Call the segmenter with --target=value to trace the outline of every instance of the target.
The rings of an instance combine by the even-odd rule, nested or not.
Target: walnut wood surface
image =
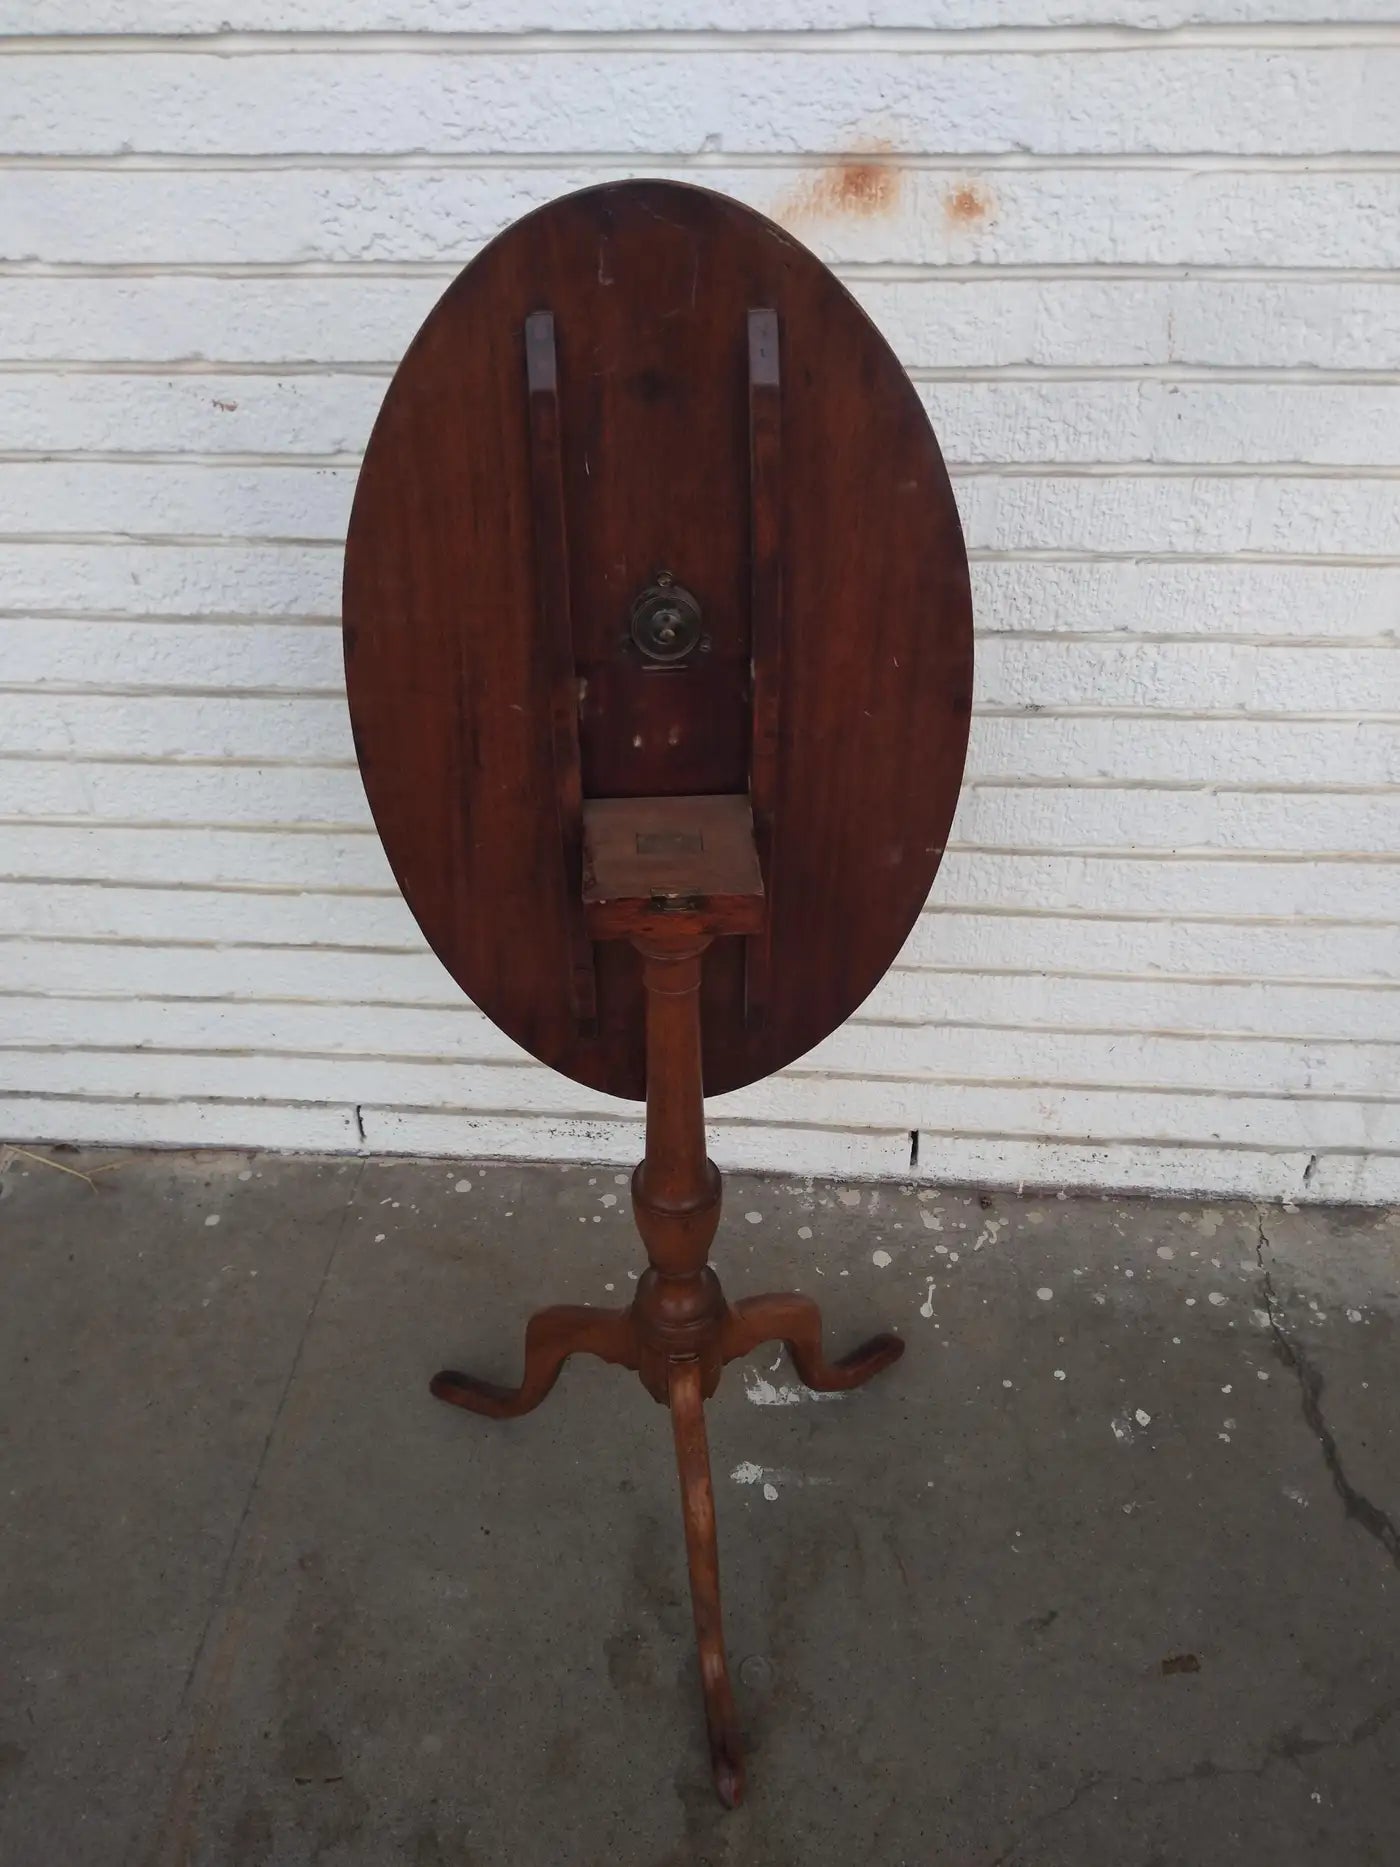
[[[525,320],[525,355],[529,403],[531,484],[539,641],[548,668],[551,745],[559,834],[559,856],[556,883],[561,890],[560,911],[565,920],[571,967],[571,1002],[576,1023],[590,1031],[596,1026],[596,981],[593,956],[584,924],[580,896],[582,833],[582,791],[578,714],[572,644],[567,529],[564,500],[556,358],[552,316],[541,310]]]
[[[703,992],[704,1089],[719,1094],[774,1071],[817,1043],[869,994],[909,933],[937,870],[958,794],[971,698],[970,606],[962,536],[942,460],[920,403],[891,351],[834,277],[787,233],[731,200],[677,183],[626,182],[589,189],[532,213],[497,239],[455,281],[416,337],[387,394],[361,471],[347,545],[344,602],[347,679],[357,750],[375,820],[400,886],[426,937],[461,986],[508,1034],[553,1068],[605,1091],[641,1099],[645,1086],[641,968],[626,944],[596,945],[597,1025],[580,1020],[567,887],[561,883],[557,689],[535,535],[530,419],[553,418],[527,390],[526,320],[551,313],[583,798],[746,792],[750,776],[753,564],[749,312],[772,310],[780,341],[780,435],[761,429],[775,411],[760,393],[760,464],[781,440],[781,475],[772,478],[781,555],[781,669],[776,756],[764,780],[771,800],[770,954],[761,1017],[745,1020],[744,940],[720,939],[707,959]],[[632,598],[664,568],[700,600],[709,649],[683,670],[652,670],[622,648]]]

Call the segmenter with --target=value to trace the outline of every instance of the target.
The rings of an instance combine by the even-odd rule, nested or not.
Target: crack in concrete
[[[1223,1767],[1207,1757],[1184,1771],[1160,1777],[1116,1776],[1104,1770],[1089,1772],[1064,1800],[1042,1813],[991,1863],[991,1867],[1014,1867],[1024,1848],[1048,1826],[1061,1820],[1084,1798],[1111,1781],[1126,1790],[1156,1791],[1219,1778],[1262,1776],[1281,1762],[1295,1763],[1330,1750],[1346,1750],[1371,1740],[1400,1713],[1400,1697],[1382,1704],[1337,1738],[1307,1738],[1293,1725],[1269,1736],[1258,1763]],[[1277,1358],[1290,1370],[1298,1384],[1303,1417],[1317,1444],[1347,1517],[1357,1522],[1380,1545],[1396,1568],[1400,1570],[1400,1530],[1390,1515],[1356,1488],[1347,1475],[1337,1442],[1323,1412],[1324,1378],[1301,1344],[1288,1333],[1266,1254],[1271,1249],[1262,1208],[1256,1205],[1256,1254],[1262,1297]]]
[[[1260,1778],[1279,1762],[1296,1762],[1330,1750],[1346,1750],[1373,1739],[1400,1711],[1400,1698],[1384,1702],[1341,1736],[1326,1738],[1305,1738],[1295,1725],[1287,1727],[1267,1739],[1262,1759],[1257,1764],[1221,1766],[1206,1758],[1188,1771],[1156,1779],[1126,1779],[1131,1782],[1149,1788],[1169,1788],[1193,1781],[1242,1776]]]
[[[1319,1445],[1324,1461],[1347,1517],[1357,1522],[1384,1549],[1394,1567],[1400,1570],[1400,1532],[1391,1516],[1352,1484],[1346,1473],[1336,1440],[1322,1410],[1325,1379],[1301,1345],[1287,1333],[1265,1253],[1270,1249],[1262,1208],[1256,1206],[1256,1261],[1259,1267],[1263,1300],[1277,1356],[1294,1375],[1299,1387],[1303,1417]]]
[[[1116,1776],[1111,1771],[1094,1771],[1085,1776],[1065,1800],[1041,1814],[1014,1842],[991,1862],[989,1867],[1014,1867],[1021,1850],[1048,1826],[1066,1815],[1086,1796],[1107,1782],[1116,1782],[1125,1789],[1152,1791],[1170,1789],[1191,1783],[1236,1777],[1261,1778],[1279,1762],[1296,1762],[1332,1750],[1348,1750],[1371,1740],[1400,1713],[1400,1697],[1383,1703],[1339,1737],[1306,1739],[1294,1725],[1272,1735],[1266,1742],[1263,1756],[1258,1763],[1224,1766],[1205,1758],[1186,1770],[1159,1777]]]
[[[1028,1830],[990,1863],[988,1867],[1012,1867],[1016,1856],[1023,1846],[1050,1824],[1070,1812],[1081,1799],[1109,1779],[1109,1771],[1094,1771],[1085,1776],[1065,1800],[1046,1811],[1033,1822]]]

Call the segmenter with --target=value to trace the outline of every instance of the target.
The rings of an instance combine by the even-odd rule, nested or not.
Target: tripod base
[[[719,1798],[731,1808],[742,1800],[744,1775],[736,1713],[723,1639],[714,1494],[702,1403],[715,1391],[724,1365],[767,1342],[785,1342],[800,1380],[817,1392],[843,1391],[860,1385],[900,1358],[905,1345],[897,1335],[880,1334],[833,1363],[824,1358],[820,1309],[811,1299],[793,1293],[762,1295],[727,1304],[714,1272],[707,1267],[698,1277],[667,1278],[653,1268],[642,1276],[634,1303],[623,1310],[561,1305],[538,1311],[526,1325],[524,1377],[514,1389],[454,1371],[440,1372],[430,1384],[438,1399],[493,1419],[515,1418],[532,1410],[549,1394],[566,1359],[581,1352],[637,1372],[653,1397],[670,1408],[679,1473],[692,1602],[713,1774]]]
[[[680,1479],[693,1613],[714,1778],[722,1802],[733,1808],[744,1794],[742,1753],[723,1639],[714,1498],[703,1409],[727,1363],[770,1341],[785,1342],[799,1377],[813,1390],[828,1392],[856,1387],[899,1358],[905,1344],[894,1335],[879,1335],[836,1362],[826,1361],[818,1305],[799,1294],[772,1294],[728,1303],[708,1259],[723,1204],[721,1176],[706,1154],[699,994],[703,953],[716,935],[756,937],[764,930],[764,893],[748,797],[596,799],[584,806],[584,918],[591,939],[629,939],[641,957],[646,1007],[646,1153],[632,1177],[632,1207],[649,1263],[626,1310],[563,1305],[536,1312],[527,1325],[523,1379],[512,1389],[455,1371],[439,1373],[430,1385],[435,1397],[490,1418],[513,1418],[528,1412],[547,1397],[567,1357],[583,1351],[636,1372],[652,1397],[670,1410]]]
[[[566,1304],[542,1309],[528,1320],[525,1339],[525,1367],[520,1385],[510,1388],[453,1370],[441,1371],[429,1385],[435,1397],[492,1419],[515,1418],[534,1410],[550,1393],[567,1358],[581,1352],[639,1373],[656,1400],[670,1401],[669,1371],[658,1381],[643,1372],[644,1363],[655,1363],[653,1331],[638,1317],[636,1304],[619,1310]],[[821,1313],[816,1302],[794,1292],[744,1298],[731,1307],[725,1303],[714,1340],[692,1355],[662,1355],[667,1369],[675,1361],[697,1362],[703,1399],[715,1392],[722,1366],[768,1343],[784,1343],[802,1384],[817,1392],[845,1391],[859,1386],[899,1359],[905,1347],[902,1339],[889,1333],[875,1336],[834,1363],[826,1360],[823,1350]]]

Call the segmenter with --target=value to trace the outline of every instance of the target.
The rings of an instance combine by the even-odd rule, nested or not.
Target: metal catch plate
[[[657,665],[675,665],[688,659],[696,650],[704,647],[702,613],[695,597],[672,579],[668,573],[663,572],[633,600],[629,620],[629,630],[632,643],[645,660]]]

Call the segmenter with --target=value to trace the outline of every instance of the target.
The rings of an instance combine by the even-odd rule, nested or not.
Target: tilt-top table
[[[632,1177],[633,1210],[649,1263],[629,1308],[549,1307],[530,1318],[518,1388],[446,1371],[431,1382],[438,1398],[499,1420],[538,1406],[570,1354],[585,1351],[632,1370],[672,1416],[712,1768],[725,1803],[743,1795],[741,1743],[722,1641],[714,1503],[703,1410],[727,1363],[771,1339],[786,1342],[801,1380],[818,1391],[856,1387],[899,1357],[903,1342],[882,1334],[832,1364],[825,1358],[816,1303],[792,1293],[727,1300],[707,1259],[721,1213],[721,1177],[706,1155],[703,1099],[764,1078],[819,1043],[869,995],[913,928],[942,856],[962,774],[971,698],[971,607],[958,513],[926,413],[888,346],[830,271],[779,227],[724,196],[668,182],[634,181],[589,188],[534,211],[494,240],[453,283],[417,335],[386,394],[359,478],[345,554],[344,637],[350,710],[364,786],[395,877],[429,944],[477,1007],[537,1059],[592,1089],[646,1103],[646,1155]]]

